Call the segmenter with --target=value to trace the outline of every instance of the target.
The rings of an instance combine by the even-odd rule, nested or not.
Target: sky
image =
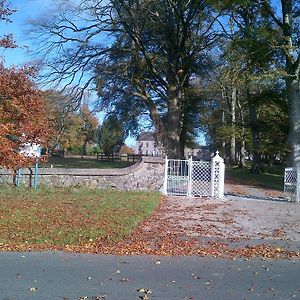
[[[3,59],[6,66],[18,65],[19,66],[27,63],[33,58],[29,55],[29,51],[32,47],[26,35],[26,21],[37,16],[41,13],[49,8],[49,4],[52,0],[11,0],[12,7],[18,10],[11,16],[11,23],[0,22],[0,36],[11,33],[13,34],[15,40],[19,47],[15,49],[0,49],[0,57]]]
[[[44,12],[48,12],[51,11],[51,4],[52,0],[10,0],[13,8],[18,9],[11,17],[11,23],[0,22],[0,36],[7,34],[13,34],[14,39],[18,46],[18,48],[12,49],[4,49],[0,48],[0,60],[4,61],[4,65],[7,67],[16,66],[21,66],[30,63],[34,58],[30,53],[34,48],[27,36],[26,31],[27,27],[26,23],[28,19],[37,17]],[[125,141],[127,145],[131,146],[135,145],[135,141],[132,137],[128,137]],[[104,114],[100,114],[98,115],[100,122],[102,122]]]

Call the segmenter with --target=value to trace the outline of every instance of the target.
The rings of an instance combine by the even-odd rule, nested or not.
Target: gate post
[[[296,172],[296,187],[295,196],[295,200],[298,204],[300,201],[300,167],[298,166],[297,165]]]
[[[225,167],[224,160],[219,155],[219,151],[216,151],[216,153],[215,157],[213,157],[211,164],[211,196],[214,198],[223,198],[224,196],[224,179]]]
[[[192,156],[191,156],[188,161],[188,187],[187,196],[190,197],[192,196],[192,175],[193,163]]]
[[[167,195],[167,191],[168,177],[168,159],[166,155],[165,160],[165,166],[164,177],[163,192],[164,195]]]

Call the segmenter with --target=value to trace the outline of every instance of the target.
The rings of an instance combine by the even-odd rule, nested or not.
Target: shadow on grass
[[[276,167],[267,167],[265,173],[257,174],[251,173],[249,169],[243,169],[236,167],[227,167],[225,173],[225,182],[234,184],[238,184],[252,186],[262,188],[267,188],[276,190],[281,191],[283,190],[284,172],[284,167],[274,166]]]

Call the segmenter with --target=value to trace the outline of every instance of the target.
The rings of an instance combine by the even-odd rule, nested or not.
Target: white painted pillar
[[[297,166],[296,173],[297,173],[296,176],[296,187],[295,196],[295,200],[298,204],[300,201],[300,168],[298,167]]]
[[[165,165],[164,178],[163,193],[165,195],[167,195],[167,191],[168,177],[168,161],[169,161],[166,155],[165,160]]]
[[[219,151],[216,151],[216,153],[215,157],[213,157],[211,165],[211,196],[214,198],[223,198],[224,196],[224,187],[225,167],[224,160],[219,155]]]
[[[191,156],[188,161],[188,187],[187,196],[190,197],[192,196],[192,177],[193,161]]]

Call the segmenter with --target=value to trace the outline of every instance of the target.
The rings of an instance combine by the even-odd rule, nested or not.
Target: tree
[[[300,45],[299,41],[300,35],[300,12],[299,1],[295,0],[284,0],[276,1],[264,0],[262,1],[258,0],[256,1],[244,1],[243,6],[251,7],[245,12],[248,14],[255,9],[255,15],[249,18],[249,25],[253,19],[255,22],[254,26],[251,25],[246,33],[250,33],[255,39],[251,38],[247,44],[248,53],[252,53],[253,61],[260,61],[264,63],[269,63],[271,69],[276,70],[278,76],[285,80],[287,101],[288,101],[290,126],[289,135],[289,142],[291,150],[291,159],[294,166],[300,166],[300,130],[298,125],[300,118],[300,94],[299,90],[300,82]],[[252,124],[256,127],[255,104],[249,106],[252,118]],[[254,127],[253,134],[254,141],[258,135],[257,135]],[[264,57],[267,53],[272,53],[272,57]],[[267,23],[258,22],[255,20],[267,20]],[[234,16],[234,20],[238,19],[237,15],[235,10]],[[267,49],[264,52],[259,54],[260,49]],[[264,33],[265,38],[261,39],[261,33]],[[237,24],[238,28],[242,23],[238,21]],[[258,40],[259,44],[252,42]],[[257,149],[260,143],[256,143]]]
[[[24,68],[22,69],[13,68],[9,69],[0,64],[0,166],[13,169],[23,166],[30,163],[31,159],[22,155],[18,151],[23,144],[28,143],[34,143],[42,145],[46,145],[52,134],[52,126],[46,110],[45,102],[41,93],[30,78],[33,70]]]
[[[227,31],[227,36],[230,37],[229,47],[226,48],[225,58],[227,62],[227,69],[234,71],[230,79],[237,77],[237,84],[229,88],[232,90],[230,98],[231,120],[232,131],[231,148],[231,160],[234,161],[234,140],[235,106],[242,107],[237,101],[237,87],[240,87],[239,98],[244,104],[243,106],[248,108],[248,112],[240,115],[242,120],[247,115],[247,120],[251,133],[252,147],[250,149],[253,157],[251,170],[254,172],[259,172],[263,169],[261,164],[263,133],[262,121],[259,115],[259,108],[263,106],[264,102],[272,102],[270,95],[273,89],[273,97],[276,93],[279,80],[277,69],[274,73],[274,66],[278,55],[275,46],[278,39],[278,33],[272,24],[272,21],[269,15],[263,12],[263,5],[258,1],[237,1],[231,7],[229,20],[232,28],[230,32]],[[225,92],[227,100],[229,95]],[[279,98],[284,102],[284,98]]]
[[[72,102],[70,95],[66,95],[54,90],[44,92],[47,100],[47,106],[49,113],[54,116],[55,120],[57,135],[53,137],[51,141],[52,147],[59,145],[61,148],[72,151],[75,149],[82,155],[87,155],[87,147],[88,143],[96,141],[96,132],[98,125],[98,118],[92,113],[87,105],[82,105],[79,109],[75,110],[75,106],[69,107]]]
[[[47,113],[44,99],[42,94],[37,88],[33,81],[33,76],[36,74],[32,68],[5,68],[2,62],[0,62],[0,166],[13,169],[17,169],[30,163],[32,159],[20,154],[19,150],[25,143],[34,143],[42,145],[46,145],[52,133],[52,123]],[[10,22],[9,16],[14,12],[6,0],[0,0],[0,21]],[[16,47],[11,34],[0,38],[0,47],[9,48]]]
[[[87,105],[83,105],[80,110],[79,116],[82,120],[81,125],[81,134],[83,138],[82,151],[82,155],[86,155],[87,153],[87,143],[96,141],[96,132],[98,125],[98,119],[89,109]]]
[[[46,39],[41,44],[50,70],[50,77],[61,81],[68,80],[72,82],[76,79],[83,80],[87,73],[95,73],[83,84],[83,88],[87,88],[92,81],[96,83],[101,107],[115,114],[118,118],[123,117],[123,123],[131,129],[136,126],[138,118],[147,113],[157,133],[158,138],[164,145],[169,156],[182,158],[187,140],[194,134],[194,129],[191,125],[195,119],[197,101],[191,94],[191,85],[193,80],[206,72],[210,64],[209,52],[219,36],[214,32],[214,23],[217,17],[214,13],[209,1],[201,0],[158,0],[125,0],[100,1],[82,1],[77,5],[68,1],[63,1],[57,16],[48,20],[33,23],[35,30],[35,38]],[[108,42],[106,46],[100,42],[104,39]],[[58,53],[58,58],[53,56],[54,52]]]
[[[134,148],[127,145],[122,145],[119,152],[121,154],[132,154],[130,155],[134,154]]]
[[[221,130],[213,126],[211,132],[217,134],[218,143],[228,152],[230,143],[230,154],[233,164],[238,159],[243,166],[243,153],[250,128],[252,145],[248,147],[254,157],[252,167],[253,171],[260,171],[261,159],[265,154],[261,150],[268,148],[263,140],[262,123],[262,107],[267,108],[270,97],[266,96],[272,88],[276,94],[284,57],[286,62],[284,75],[289,106],[291,124],[290,137],[294,160],[299,156],[300,162],[300,129],[296,125],[300,117],[299,92],[299,25],[296,21],[300,16],[296,0],[281,0],[282,8],[282,17],[278,17],[274,1],[269,0],[217,1],[193,0],[96,0],[77,1],[65,0],[58,2],[57,15],[33,21],[33,37],[38,40],[41,47],[38,52],[43,53],[48,70],[46,77],[50,80],[68,87],[77,82],[82,88],[75,87],[71,89],[79,99],[87,88],[96,88],[99,98],[97,108],[112,114],[121,121],[126,132],[138,132],[138,122],[146,116],[152,123],[159,141],[165,146],[167,155],[174,157],[182,157],[184,148],[188,143],[193,141],[199,127],[199,111],[209,102],[196,92],[198,83],[204,82],[203,87],[208,87],[207,81],[215,81],[216,74],[212,72],[212,59],[216,61],[223,50],[228,51],[227,43],[232,53],[231,58],[226,57],[224,66],[232,80],[222,81],[224,97],[228,100],[226,104],[219,99],[202,110],[214,117],[220,117],[223,121]],[[222,114],[208,111],[216,107],[222,110]],[[283,108],[285,104],[284,96],[279,98],[284,102],[276,108]],[[285,119],[284,112],[278,109],[278,113]],[[224,30],[221,40],[220,27]],[[228,14],[223,16],[225,9]]]
[[[276,50],[271,47],[271,41],[275,44],[278,36],[270,24],[270,20],[260,16],[257,4],[252,9],[247,6],[253,6],[252,2],[246,5],[235,7],[233,17],[233,24],[238,23],[237,28],[226,35],[231,38],[222,44],[223,55],[218,67],[214,70],[217,75],[210,86],[212,99],[218,99],[213,107],[215,111],[207,115],[206,123],[209,127],[212,138],[217,147],[223,149],[223,157],[229,156],[232,164],[237,160],[240,166],[244,166],[244,158],[245,150],[253,156],[252,171],[258,172],[262,169],[261,160],[270,163],[277,153],[284,157],[287,150],[286,141],[287,102],[278,73],[274,68],[277,59]],[[249,140],[249,128],[251,135]],[[276,136],[271,133],[277,132]]]
[[[289,141],[292,153],[291,157],[293,166],[300,167],[300,128],[299,124],[300,120],[300,21],[300,8],[299,1],[295,0],[280,0],[281,8],[281,16],[276,13],[276,7],[272,6],[272,1],[262,1],[265,10],[273,20],[274,24],[281,35],[278,41],[278,45],[285,60],[285,77],[286,88],[289,110],[290,129],[289,134]]]
[[[124,145],[125,135],[125,133],[121,124],[114,116],[108,116],[103,122],[98,132],[99,136],[98,135],[99,145],[100,147],[104,153],[104,154],[109,155],[114,153],[118,153],[120,150],[122,145]]]

